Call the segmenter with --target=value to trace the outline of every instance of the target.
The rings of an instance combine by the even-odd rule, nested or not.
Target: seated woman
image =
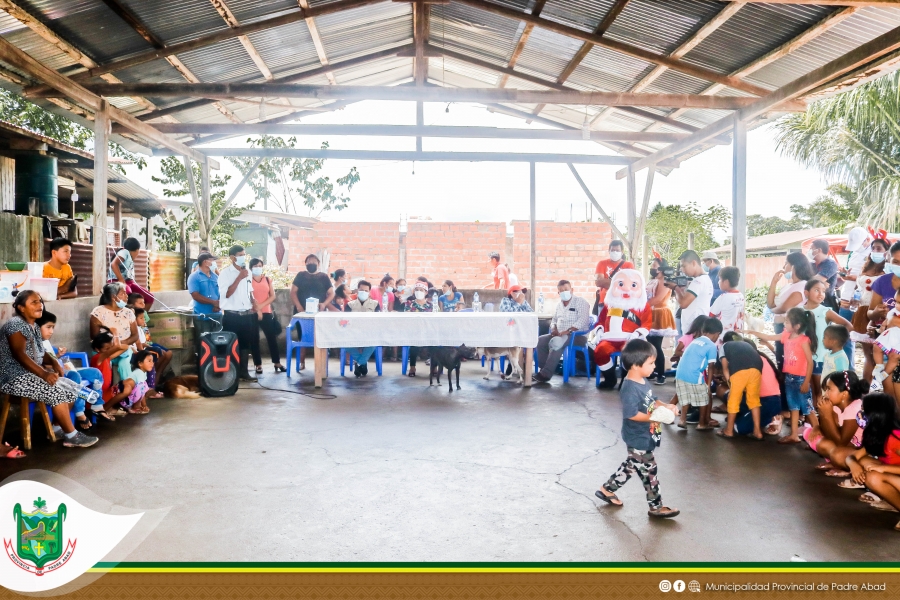
[[[897,417],[897,409],[895,399],[885,393],[871,393],[862,398],[862,409],[858,417],[860,424],[864,429],[862,436],[862,446],[847,457],[846,463],[850,470],[853,482],[860,488],[866,487],[879,498],[870,505],[881,510],[900,511],[900,422]],[[900,522],[894,528],[900,532]]]
[[[134,312],[126,307],[127,301],[127,290],[123,284],[117,282],[104,285],[99,305],[90,312],[90,334],[92,340],[99,334],[102,328],[106,328],[117,339],[116,343],[128,346],[129,350],[125,351],[113,360],[113,366],[117,368],[120,380],[130,379],[132,370],[130,363],[131,355],[139,341],[139,336]],[[120,415],[113,412],[111,416],[123,416],[124,412]]]
[[[854,371],[846,370],[831,373],[823,380],[823,396],[817,405],[819,420],[818,427],[806,427],[802,435],[810,448],[828,460],[816,468],[827,471],[826,475],[838,477],[849,477],[850,473],[846,471],[846,457],[857,451],[861,444],[862,430],[857,422],[856,417],[861,409],[862,397],[868,390],[867,382],[858,378]]]
[[[44,303],[40,295],[32,290],[25,290],[18,294],[13,304],[15,315],[8,320],[0,330],[0,392],[41,402],[51,408],[55,420],[61,426],[64,438],[63,442],[66,447],[90,447],[99,440],[75,429],[70,418],[70,409],[77,399],[77,386],[67,380],[62,379],[55,370],[44,367],[45,355],[40,332],[35,321],[42,316]]]
[[[328,311],[339,312],[343,312],[346,310],[346,306],[350,299],[348,295],[348,289],[345,284],[341,284],[336,287],[334,297],[331,303],[326,306]]]
[[[457,312],[465,308],[465,304],[462,293],[458,292],[456,287],[451,280],[445,280],[442,286],[442,293],[439,297],[439,307],[441,312]]]

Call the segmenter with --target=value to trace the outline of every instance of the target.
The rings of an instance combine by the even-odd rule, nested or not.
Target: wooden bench
[[[2,440],[5,430],[6,424],[11,406],[15,401],[19,401],[20,405],[20,413],[21,433],[25,450],[31,450],[32,446],[31,441],[31,409],[30,404],[34,403],[40,405],[38,408],[51,441],[56,441],[47,407],[41,402],[24,398],[0,394],[0,440]]]

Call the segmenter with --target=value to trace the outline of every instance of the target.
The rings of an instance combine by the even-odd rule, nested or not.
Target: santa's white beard
[[[614,296],[612,292],[607,294],[604,303],[606,307],[632,311],[642,311],[646,306],[647,301],[645,295],[641,293],[632,294],[630,298],[623,298],[618,296]]]

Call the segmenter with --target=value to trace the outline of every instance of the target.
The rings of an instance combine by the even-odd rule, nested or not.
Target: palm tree
[[[777,146],[782,153],[795,159],[806,166],[819,169],[829,182],[843,184],[855,190],[864,204],[859,220],[862,225],[876,225],[895,231],[900,225],[900,95],[900,74],[894,72],[844,93],[814,103],[803,113],[792,114],[781,119],[775,125]]]

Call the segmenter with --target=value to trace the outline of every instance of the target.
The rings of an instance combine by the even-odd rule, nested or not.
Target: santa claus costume
[[[595,363],[602,372],[603,381],[599,387],[609,389],[616,387],[617,378],[611,354],[620,351],[630,339],[646,337],[652,326],[653,312],[647,301],[644,278],[639,271],[632,269],[622,269],[613,277],[605,301],[605,305],[599,316],[598,327],[600,339],[595,348]]]

